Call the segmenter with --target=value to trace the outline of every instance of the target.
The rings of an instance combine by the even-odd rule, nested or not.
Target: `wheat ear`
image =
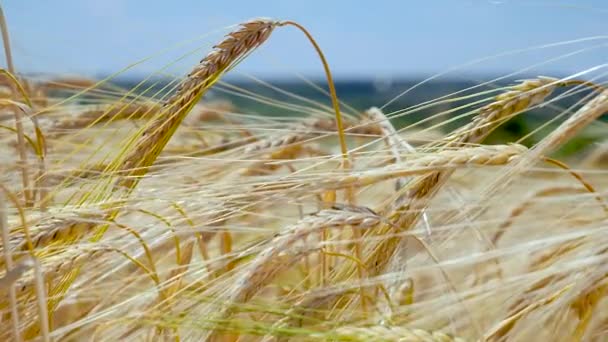
[[[0,220],[2,239],[6,269],[6,273],[5,277],[8,277],[13,269],[13,260],[11,252],[8,222],[6,202],[1,191],[0,194]],[[8,283],[10,310],[11,314],[13,338],[17,341],[22,341],[19,327],[19,319],[17,307],[17,300],[15,288],[12,281]]]
[[[278,23],[264,19],[255,19],[240,25],[238,29],[228,34],[225,39],[215,46],[213,51],[208,54],[188,75],[173,95],[162,105],[162,111],[140,135],[130,153],[123,157],[119,157],[109,167],[118,171],[126,175],[116,183],[115,188],[120,194],[125,189],[127,197],[138,183],[139,179],[147,173],[148,169],[155,161],[187,114],[204,94],[222,75],[266,40]],[[80,271],[78,267],[65,276],[50,292],[49,309],[52,312]],[[95,242],[102,238],[109,226],[104,223],[96,232],[91,241]],[[111,221],[119,214],[119,209],[112,209],[107,215],[107,221]]]
[[[524,111],[531,106],[541,103],[546,97],[550,95],[557,85],[562,85],[554,78],[539,78],[532,80],[528,80],[512,87],[508,91],[497,96],[494,102],[481,108],[478,114],[472,122],[443,139],[438,145],[445,147],[461,147],[467,144],[479,143],[506,119]],[[393,224],[383,226],[377,231],[370,230],[369,234],[390,235],[394,233],[397,228],[407,230],[417,222],[430,200],[452,173],[454,169],[447,169],[421,177],[405,186],[408,196],[401,196],[394,204],[388,216]],[[383,240],[370,248],[365,264],[372,271],[373,275],[381,273],[395,254],[401,240],[399,237],[391,237]]]
[[[194,105],[203,95],[219,78],[222,74],[256,48],[266,41],[275,27],[277,22],[263,19],[257,19],[242,24],[238,29],[228,34],[224,40],[215,46],[213,51],[206,56],[190,73],[180,86],[174,95],[170,97],[163,106],[162,115],[152,122],[150,126],[143,131],[133,150],[122,162],[119,168],[123,170],[129,170],[129,177],[141,177],[147,172],[147,168],[154,162],[177,128]],[[131,188],[138,182],[132,178],[120,182],[119,184]]]
[[[521,83],[509,88],[509,90],[496,96],[493,102],[481,108],[478,115],[474,118],[472,122],[462,127],[441,141],[450,145],[459,145],[470,143],[478,143],[482,141],[496,128],[506,120],[527,109],[541,103],[555,90],[557,86],[566,85],[557,79],[546,77],[542,77],[535,79],[526,80]]]
[[[497,195],[501,190],[506,188],[516,178],[515,176],[523,172],[536,161],[556,150],[565,142],[577,134],[582,129],[607,112],[608,112],[608,90],[604,90],[582,107],[573,115],[546,137],[536,146],[514,163],[513,167],[496,179],[488,188],[483,191],[484,197],[479,201],[485,201],[486,198],[490,198]],[[475,209],[475,213],[467,212],[466,215],[470,217],[481,215],[485,210],[482,205],[480,209]]]
[[[367,228],[378,224],[380,218],[370,210],[343,210],[327,209],[306,217],[301,220],[271,240],[266,248],[243,270],[239,273],[237,278],[234,282],[235,286],[222,298],[224,304],[217,314],[217,319],[223,319],[231,315],[235,308],[235,304],[246,302],[256,294],[276,273],[268,269],[268,265],[276,267],[275,259],[292,248],[296,243],[305,239],[312,234],[328,228],[333,228],[349,226],[361,228]],[[297,258],[306,254],[300,251],[296,254]],[[290,258],[289,263],[295,262],[294,258]]]
[[[515,160],[528,149],[521,145],[512,144],[510,145],[491,145],[458,149],[454,150],[445,150],[432,154],[422,154],[413,156],[410,160],[374,170],[358,172],[352,172],[347,175],[334,177],[330,174],[324,176],[324,179],[315,180],[317,186],[321,186],[325,189],[338,189],[353,186],[359,187],[374,184],[385,180],[437,172],[437,170],[451,170],[462,167],[473,166],[497,166],[507,164]]]

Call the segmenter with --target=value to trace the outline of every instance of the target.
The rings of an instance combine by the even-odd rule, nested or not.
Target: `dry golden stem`
[[[46,289],[44,284],[44,280],[41,268],[38,260],[34,259],[34,272],[37,300],[38,309],[39,313],[40,331],[43,341],[48,342],[50,341],[49,317],[47,309]]]
[[[13,269],[13,259],[11,253],[9,231],[7,213],[6,201],[1,191],[0,194],[0,221],[4,256],[6,268],[6,278]],[[15,288],[12,282],[8,284],[10,309],[11,314],[13,338],[17,341],[22,341],[19,326],[19,317],[17,307],[17,300]]]
[[[345,169],[349,168],[348,151],[345,138],[342,116],[340,112],[340,106],[334,84],[332,75],[328,64],[322,51],[313,37],[302,25],[292,21],[284,21],[279,23],[280,26],[284,26],[289,25],[297,28],[304,33],[315,49],[323,65],[325,72],[331,97],[332,104],[335,112],[335,116],[340,143],[343,161],[343,165]]]
[[[343,169],[348,170],[350,169],[350,163],[344,130],[344,126],[342,116],[340,112],[340,103],[339,103],[332,75],[327,61],[322,51],[316,41],[306,28],[296,22],[290,21],[285,21],[278,24],[282,26],[289,25],[296,27],[304,33],[315,49],[323,65],[327,80],[333,106],[342,156],[342,165]],[[346,188],[346,196],[350,204],[354,204],[354,188]],[[355,253],[357,258],[361,258],[361,246],[360,239],[357,240],[355,247]],[[361,302],[365,312],[366,311],[365,294],[363,288],[361,288]],[[358,264],[358,274],[360,279],[364,278],[363,270]],[[353,231],[356,238],[358,237],[359,233],[358,231]]]
[[[32,203],[31,191],[30,184],[26,150],[25,135],[22,120],[22,114],[19,108],[15,108],[15,124],[17,135],[18,151],[21,165],[23,189],[26,206],[30,206]],[[7,64],[8,71],[11,75],[15,75],[15,69],[13,63],[10,45],[10,39],[6,21],[2,7],[0,5],[0,28],[2,32],[2,35]],[[17,93],[15,84],[9,80],[9,84],[11,89],[12,94],[14,97]]]
[[[323,228],[320,233],[320,241],[323,246],[321,255],[319,256],[320,260],[319,277],[320,277],[319,282],[323,287],[327,285],[327,275],[329,272],[328,253],[326,252],[331,252],[330,245],[325,243],[331,239],[330,231],[326,228]],[[337,195],[335,190],[328,190],[322,194],[322,209],[329,209],[335,204]]]

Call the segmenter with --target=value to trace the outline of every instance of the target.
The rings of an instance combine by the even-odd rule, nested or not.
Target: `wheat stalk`
[[[13,268],[13,258],[11,253],[10,244],[9,232],[6,203],[4,197],[0,191],[0,223],[1,227],[3,251],[6,268],[6,273],[5,278],[8,278],[11,272],[16,272]],[[13,338],[17,341],[21,341],[21,336],[19,328],[19,319],[17,307],[17,300],[15,288],[10,280],[8,283],[10,310],[11,314]]]
[[[22,120],[24,120],[19,108],[14,108],[15,125],[17,136],[17,143],[22,175],[23,192],[25,200],[26,206],[30,206],[32,199],[31,194],[29,174],[27,159],[25,136]],[[26,95],[17,79],[12,75],[16,75],[11,52],[10,41],[7,24],[2,7],[0,5],[0,26],[7,63],[8,73],[4,72],[5,76],[10,79],[8,81],[13,96],[15,96],[20,88],[22,95],[26,96]]]

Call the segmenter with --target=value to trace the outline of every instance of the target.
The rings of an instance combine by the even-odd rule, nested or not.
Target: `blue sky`
[[[456,73],[487,74],[510,72],[571,53],[575,55],[531,69],[532,73],[569,73],[606,62],[608,39],[608,2],[603,0],[587,1],[429,0],[381,0],[365,1],[311,0],[288,1],[196,0],[171,1],[109,0],[67,0],[45,1],[3,0],[2,4],[8,21],[14,52],[15,63],[19,71],[97,75],[115,72],[143,58],[154,56],[150,60],[128,70],[132,74],[150,74],[192,49],[203,48],[166,69],[169,73],[178,75],[186,72],[225,31],[228,26],[258,16],[295,20],[308,27],[324,50],[337,77],[391,77],[434,74],[480,58],[556,42],[595,37],[581,42],[515,53],[461,68]],[[261,77],[289,77],[298,73],[311,77],[322,75],[322,68],[305,38],[293,28],[284,28],[275,32],[269,42],[237,68],[239,72]]]

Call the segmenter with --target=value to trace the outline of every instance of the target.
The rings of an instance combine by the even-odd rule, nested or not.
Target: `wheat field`
[[[608,94],[603,79],[584,72],[565,78],[539,76],[490,90],[470,89],[388,113],[377,107],[358,110],[340,101],[331,76],[330,62],[302,23],[270,19],[254,19],[236,26],[187,74],[156,91],[150,79],[129,90],[112,83],[113,79],[62,78],[48,79],[23,76],[12,65],[9,46],[5,43],[8,65],[2,72],[0,216],[2,231],[0,339],[8,341],[310,341],[605,341],[608,331],[608,196],[608,150],[605,143],[590,144],[588,148],[562,158],[558,152],[590,126],[608,134],[608,126],[601,118],[608,110]],[[319,56],[325,71],[327,103],[295,98],[286,102],[244,92],[258,101],[303,114],[299,116],[277,117],[244,113],[230,103],[205,99],[206,92],[216,86],[229,87],[221,78],[263,44],[272,44],[272,34],[289,26],[303,34],[302,44],[309,44]],[[519,140],[488,144],[485,140],[506,121],[542,106],[555,106],[557,114],[535,144],[526,147]],[[416,122],[398,128],[394,118],[409,116],[423,108],[437,108],[435,124],[425,127]],[[461,118],[461,127],[447,131],[441,105],[457,99],[465,102],[452,114]],[[578,95],[581,100],[567,108],[557,106],[554,100]]]

